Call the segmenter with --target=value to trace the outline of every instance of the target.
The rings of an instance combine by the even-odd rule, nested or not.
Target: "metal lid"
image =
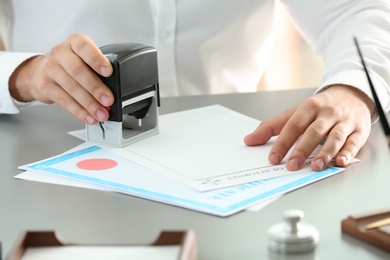
[[[276,224],[272,226],[268,229],[268,233],[269,249],[275,252],[284,253],[298,253],[312,251],[315,249],[319,241],[319,233],[315,227],[311,225],[303,223],[304,213],[300,210],[289,210],[284,213],[284,222]]]

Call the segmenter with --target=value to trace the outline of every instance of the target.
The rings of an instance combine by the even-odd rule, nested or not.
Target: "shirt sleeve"
[[[26,60],[34,56],[39,55],[35,53],[22,53],[0,52],[0,114],[14,114],[19,113],[22,108],[30,104],[32,102],[25,103],[14,100],[11,96],[9,90],[9,79],[12,74],[19,65]]]
[[[383,108],[389,111],[390,72],[390,0],[340,0],[336,1],[322,0],[294,0],[282,0],[302,35],[312,48],[316,54],[323,58],[325,69],[322,83],[315,93],[317,93],[334,84],[344,84],[358,88],[372,98],[372,94],[355,45],[353,40],[355,36],[358,40],[367,66]]]

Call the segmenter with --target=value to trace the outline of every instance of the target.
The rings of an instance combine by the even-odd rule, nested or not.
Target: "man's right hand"
[[[114,98],[109,88],[105,86],[96,73],[106,77],[112,75],[112,67],[109,61],[101,52],[91,39],[86,36],[78,34],[72,34],[63,42],[55,46],[51,49],[50,53],[33,57],[23,63],[15,70],[10,79],[9,84],[10,95],[17,100],[23,102],[27,102],[37,100],[49,104],[56,103],[80,120],[88,124],[93,124],[107,120],[109,116],[107,109],[114,102]]]

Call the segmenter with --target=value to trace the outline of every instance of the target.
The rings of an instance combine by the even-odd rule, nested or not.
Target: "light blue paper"
[[[296,189],[340,172],[344,169],[333,167],[329,167],[320,172],[309,171],[269,179],[251,182],[226,188],[209,191],[200,192],[165,176],[146,168],[98,146],[92,144],[92,146],[64,154],[45,160],[35,163],[19,167],[19,169],[39,173],[43,173],[99,186],[109,190],[160,202],[194,210],[219,216],[228,216],[260,202]],[[99,159],[107,159],[114,160],[118,164],[113,168],[102,170],[84,170],[77,167],[77,163],[81,161],[94,158]]]

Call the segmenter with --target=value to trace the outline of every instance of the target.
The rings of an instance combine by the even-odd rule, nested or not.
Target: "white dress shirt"
[[[71,34],[76,32],[87,35],[99,46],[120,42],[137,42],[154,46],[158,51],[159,75],[161,96],[172,96],[256,91],[256,87],[263,73],[272,49],[272,25],[275,0],[199,0],[195,1],[181,0],[113,0],[69,0],[65,1],[45,0],[1,0],[0,5],[0,34],[7,51],[0,53],[0,113],[17,113],[21,104],[13,101],[9,94],[8,87],[9,77],[18,65],[26,59],[38,53],[47,53],[55,45],[63,41]],[[325,60],[325,74],[319,90],[333,84],[347,84],[358,88],[371,96],[366,77],[362,69],[353,41],[353,36],[357,36],[361,44],[377,90],[384,106],[388,107],[390,87],[390,5],[388,0],[340,0],[336,1],[322,0],[282,0],[302,34],[318,55]]]

